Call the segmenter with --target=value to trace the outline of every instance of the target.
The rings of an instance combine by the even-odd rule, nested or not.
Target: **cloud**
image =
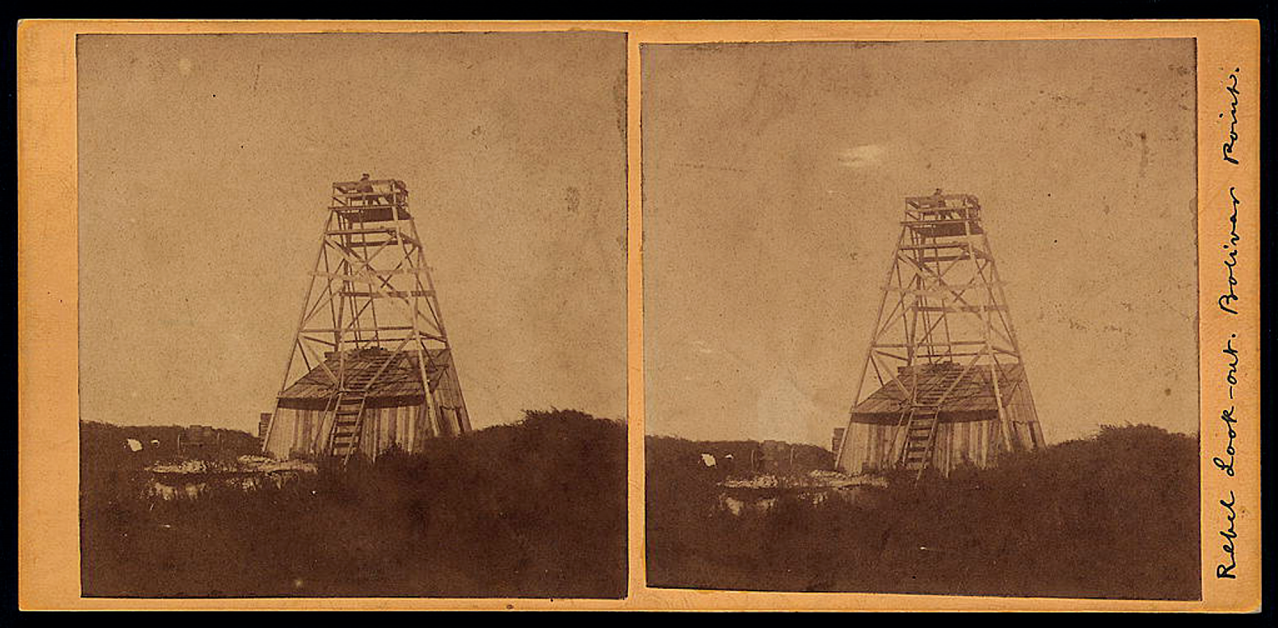
[[[875,144],[868,144],[844,149],[837,156],[840,165],[850,168],[862,168],[880,165],[886,152],[885,146]]]

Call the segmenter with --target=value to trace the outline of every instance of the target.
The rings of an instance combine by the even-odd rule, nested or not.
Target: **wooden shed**
[[[983,467],[994,465],[998,452],[1010,448],[1030,447],[1042,437],[1033,432],[1037,428],[1022,364],[974,366],[958,379],[940,407],[930,465],[944,474],[963,463]],[[931,364],[900,368],[896,377],[853,408],[847,430],[842,439],[842,468],[849,473],[858,474],[884,470],[895,465],[904,445],[908,413],[911,407],[910,392],[917,388],[919,396],[950,385],[949,380],[964,368],[955,364]],[[1004,401],[1002,421],[995,401],[1000,395]],[[1000,389],[996,396],[994,377],[997,373]]]
[[[332,374],[341,373],[345,381],[369,379],[389,360],[380,376],[372,382],[363,398],[363,409],[359,423],[358,453],[371,459],[393,446],[408,452],[418,451],[425,439],[469,432],[470,426],[454,370],[448,367],[451,359],[447,349],[430,350],[425,370],[429,383],[430,398],[423,384],[420,360],[416,352],[392,353],[383,349],[371,348],[337,354],[329,352],[324,363],[316,367],[280,394],[264,450],[276,458],[316,455],[332,451],[333,425],[336,414],[334,406],[338,390]]]

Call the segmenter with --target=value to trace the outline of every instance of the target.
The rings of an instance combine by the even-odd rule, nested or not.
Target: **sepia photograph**
[[[81,585],[85,597],[381,597],[620,598],[627,588],[626,376],[626,34],[578,31],[529,33],[81,35],[77,38],[80,521]]]
[[[20,610],[160,610],[1261,613],[1261,277],[1260,184],[1264,24],[1255,18],[1115,20],[20,20],[15,24],[18,263],[17,604]]]
[[[784,42],[641,46],[642,85],[647,585],[663,588],[1169,600],[1200,600],[1199,418],[1196,89],[1195,39],[1049,41]]]

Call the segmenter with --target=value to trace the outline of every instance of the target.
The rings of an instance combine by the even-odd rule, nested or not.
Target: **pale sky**
[[[845,423],[897,235],[904,197],[929,194],[936,188],[979,196],[1046,439],[1056,442],[1093,433],[1103,424],[1148,423],[1189,434],[1197,431],[1195,53],[1192,39],[1058,42],[931,42],[880,44],[813,43],[643,46],[643,104],[646,432],[698,439],[773,438],[828,446],[831,430]]]
[[[406,182],[438,293],[473,425],[477,428],[518,420],[523,409],[571,408],[618,419],[625,415],[625,40],[623,34],[541,34],[81,36],[78,41],[81,418],[123,424],[202,424],[256,431],[258,413],[273,408],[319,240],[331,181],[357,179],[362,172]]]

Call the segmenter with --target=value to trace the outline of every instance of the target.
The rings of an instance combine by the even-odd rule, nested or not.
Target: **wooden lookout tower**
[[[429,268],[425,261],[421,240],[409,209],[407,187],[399,180],[371,180],[366,174],[361,180],[333,183],[327,218],[280,391],[262,448],[276,458],[300,455],[337,457],[344,463],[356,454],[372,458],[393,446],[409,452],[420,448],[423,439],[468,432],[470,423]]]
[[[881,299],[871,341],[857,381],[853,407],[837,453],[837,468],[855,474],[903,468],[921,475],[930,467],[943,474],[964,463],[984,467],[994,464],[1000,452],[1040,448],[1044,443],[1018,342],[976,197],[966,194],[944,194],[938,189],[934,195],[907,198],[899,237]]]

